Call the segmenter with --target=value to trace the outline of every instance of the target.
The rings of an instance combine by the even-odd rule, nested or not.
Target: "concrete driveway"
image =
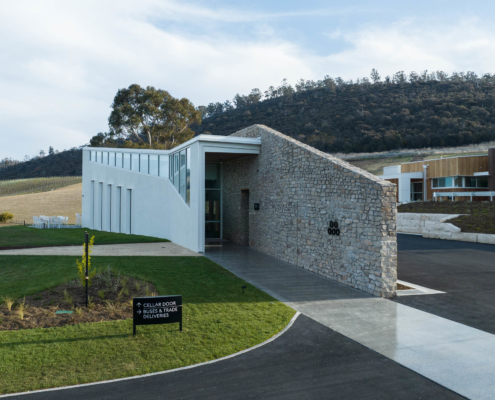
[[[10,397],[12,399],[54,400],[103,399],[147,400],[154,399],[339,399],[395,400],[400,399],[461,399],[464,398],[448,390],[347,338],[301,314],[290,329],[276,340],[250,352],[216,363],[170,373],[141,378]]]
[[[421,310],[491,333],[495,335],[495,245],[473,243],[422,238],[421,236],[398,234],[398,278],[405,281],[432,289],[445,291],[445,294],[397,297],[394,301]]]

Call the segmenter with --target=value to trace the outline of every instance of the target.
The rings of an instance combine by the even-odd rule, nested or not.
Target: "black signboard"
[[[182,331],[182,295],[175,295],[173,296],[163,296],[137,297],[133,298],[133,333],[136,334],[136,325],[142,325],[160,324],[171,323],[180,323],[180,331]]]

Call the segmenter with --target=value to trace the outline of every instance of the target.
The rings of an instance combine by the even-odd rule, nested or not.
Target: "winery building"
[[[118,148],[83,148],[83,226],[98,230],[167,238],[180,245],[200,253],[207,251],[210,245],[225,245],[231,243],[247,246],[297,266],[377,296],[395,296],[397,251],[396,236],[396,185],[262,125],[255,125],[228,136],[200,135],[170,150],[145,150]]]
[[[495,149],[489,149],[488,155],[462,156],[427,160],[423,161],[404,163],[400,165],[385,167],[381,178],[397,185],[397,201],[401,203],[432,200],[461,200],[484,201],[494,200],[495,194]]]

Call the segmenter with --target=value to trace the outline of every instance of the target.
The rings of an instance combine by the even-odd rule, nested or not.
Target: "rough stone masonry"
[[[396,198],[396,186],[330,155],[315,149],[265,126],[255,125],[235,133],[231,136],[262,138],[261,154],[248,156],[223,163],[223,187],[224,237],[236,243],[250,246],[255,249],[297,266],[377,296],[390,297],[396,296],[397,262],[396,220],[397,215]],[[327,234],[329,221],[338,220],[341,236]],[[259,203],[259,210],[254,210],[254,203]]]

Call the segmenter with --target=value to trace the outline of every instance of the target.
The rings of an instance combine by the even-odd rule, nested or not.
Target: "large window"
[[[116,165],[115,162],[115,158],[116,160],[115,155],[116,155],[115,152],[110,152],[109,155],[109,163],[107,163],[111,166],[115,166]]]
[[[187,204],[190,204],[190,150],[187,148],[169,156],[169,178],[173,185]],[[163,168],[166,168],[166,161],[164,156],[163,163]],[[166,172],[159,171],[161,176],[166,175]],[[160,156],[160,168],[162,168],[162,160]]]
[[[488,176],[454,176],[456,177],[432,178],[432,189],[445,188],[488,188]]]
[[[488,188],[488,177],[486,176],[478,176],[476,177],[465,177],[465,187],[468,188]]]
[[[108,165],[108,152],[103,152],[103,159],[102,163],[106,165]]]

